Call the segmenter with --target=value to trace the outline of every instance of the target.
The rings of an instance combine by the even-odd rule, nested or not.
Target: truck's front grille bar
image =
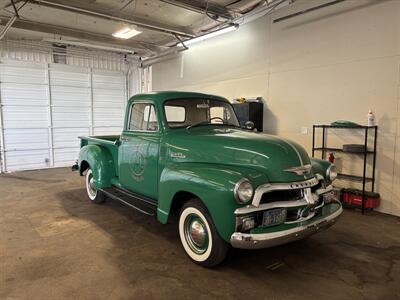
[[[283,183],[270,183],[259,186],[256,190],[253,198],[252,205],[252,206],[256,207],[260,206],[260,203],[263,196],[266,193],[279,190],[290,190],[301,189],[310,188],[318,184],[319,182],[316,178],[312,178],[307,180],[299,182]]]

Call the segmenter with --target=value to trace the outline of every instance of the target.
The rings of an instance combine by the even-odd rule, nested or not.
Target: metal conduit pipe
[[[142,27],[160,32],[172,34],[172,35],[177,34],[187,37],[193,37],[194,35],[189,33],[177,30],[167,29],[160,26],[139,21],[120,17],[111,15],[96,11],[94,11],[82,8],[54,2],[50,1],[42,0],[33,0],[30,2],[35,4],[48,6],[65,10],[72,12],[90,15],[111,20],[123,22],[130,24],[137,25]]]

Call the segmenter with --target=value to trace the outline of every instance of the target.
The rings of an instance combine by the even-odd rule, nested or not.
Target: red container
[[[341,197],[343,204],[354,207],[361,208],[362,208],[362,191],[355,189],[343,189],[342,192],[342,197]],[[365,191],[364,209],[373,209],[379,206],[380,202],[380,197],[379,193],[369,192]]]

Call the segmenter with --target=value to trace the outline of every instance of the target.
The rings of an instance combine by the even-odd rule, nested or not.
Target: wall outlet
[[[304,135],[308,134],[308,127],[301,127],[301,131],[300,129],[301,134],[305,134]]]

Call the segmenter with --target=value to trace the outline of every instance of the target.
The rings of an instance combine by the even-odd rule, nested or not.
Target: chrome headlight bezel
[[[331,182],[332,182],[336,179],[338,174],[337,173],[337,169],[335,165],[333,164],[332,164],[327,168],[326,173],[326,178]]]
[[[254,193],[254,189],[250,181],[246,178],[242,178],[235,184],[234,191],[234,196],[236,200],[239,204],[244,204],[249,202],[252,198]],[[246,191],[245,193],[243,192]]]

